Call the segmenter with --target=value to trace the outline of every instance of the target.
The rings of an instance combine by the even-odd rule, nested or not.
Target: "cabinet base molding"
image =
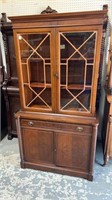
[[[74,169],[76,170],[67,168],[56,167],[54,164],[54,166],[52,165],[53,166],[46,165],[36,164],[23,161],[21,161],[20,166],[21,164],[21,168],[25,169],[26,168],[37,170],[48,172],[59,173],[59,174],[71,176],[78,177],[86,179],[90,181],[93,181],[93,175],[92,173],[90,174],[86,172],[80,171],[82,170]]]

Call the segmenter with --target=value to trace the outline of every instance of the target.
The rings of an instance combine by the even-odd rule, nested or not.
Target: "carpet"
[[[0,144],[0,200],[111,200],[112,198],[112,161],[109,161],[108,165],[104,167],[100,165],[103,163],[101,147],[97,147],[96,158],[94,169],[94,178],[93,182],[80,178],[52,173],[48,172],[44,172],[36,170],[26,169],[20,169],[20,161],[17,138],[9,141],[5,138]]]

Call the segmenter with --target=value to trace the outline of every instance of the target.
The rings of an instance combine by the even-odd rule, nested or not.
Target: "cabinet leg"
[[[89,174],[87,179],[90,181],[93,181],[93,175]]]
[[[109,160],[109,155],[104,155],[104,166],[107,165],[107,164]]]
[[[13,138],[13,136],[10,132],[7,137],[8,137],[8,140],[12,140]]]
[[[7,138],[9,139],[7,140],[12,140],[13,138],[17,138],[17,135],[15,133],[11,132],[9,132]]]

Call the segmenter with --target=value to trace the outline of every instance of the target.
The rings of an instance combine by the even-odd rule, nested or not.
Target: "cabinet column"
[[[18,135],[19,148],[21,159],[21,167],[24,168],[25,167],[24,164],[24,157],[23,150],[22,146],[23,148],[22,141],[21,129],[20,124],[20,117],[19,115],[16,119],[17,135]]]
[[[95,125],[93,127],[92,139],[91,150],[90,166],[90,168],[89,172],[90,172],[88,176],[88,180],[92,181],[93,179],[93,166],[95,158],[96,146],[97,132],[98,127],[99,126]]]

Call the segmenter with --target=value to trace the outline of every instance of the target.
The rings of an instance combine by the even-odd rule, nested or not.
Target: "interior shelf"
[[[43,104],[43,105],[32,104],[29,106],[28,107],[41,109],[48,109],[48,107],[47,106]]]
[[[81,57],[77,58],[70,58],[69,61],[72,60],[85,60]],[[94,58],[86,58],[87,62],[88,61],[94,60]],[[62,61],[64,61],[68,60],[68,58],[61,58]]]
[[[31,83],[24,83],[24,85],[25,85],[38,88],[45,88],[43,87],[51,88],[51,84],[49,83],[41,83],[33,82]]]
[[[66,87],[69,89],[75,89],[79,90],[80,89],[85,89],[83,88],[87,89],[91,89],[92,86],[90,85],[84,85],[86,86],[77,84],[72,84],[67,86],[63,84],[61,84],[61,88],[64,89],[66,89]]]

